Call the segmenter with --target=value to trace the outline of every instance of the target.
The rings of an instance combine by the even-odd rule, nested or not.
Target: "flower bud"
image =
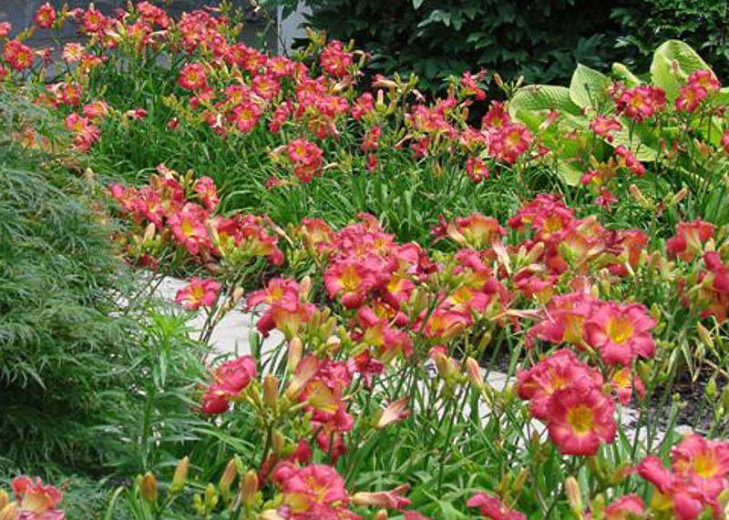
[[[215,487],[211,482],[206,486],[204,504],[205,510],[209,512],[214,510],[218,503],[219,497]]]
[[[386,520],[388,519],[388,515],[387,510],[383,509],[377,511],[373,517],[373,520]]]
[[[158,496],[158,491],[156,478],[151,472],[147,472],[139,481],[139,489],[142,497],[149,505],[154,506],[156,503]]]
[[[327,340],[326,344],[327,348],[327,352],[331,355],[338,353],[341,347],[341,343],[342,343],[340,338],[336,336],[330,336]]]
[[[319,362],[317,358],[313,356],[308,356],[296,365],[295,375],[290,382],[285,394],[289,400],[294,401],[303,390],[308,383],[315,375],[319,368]]]
[[[17,503],[13,502],[14,503],[7,504],[0,512],[0,520],[17,520],[19,512]]]
[[[149,223],[145,229],[145,231],[143,237],[143,243],[146,243],[151,241],[154,237],[156,232],[156,228],[154,223]]]
[[[382,429],[389,425],[403,420],[408,417],[411,413],[407,406],[409,400],[409,396],[406,396],[389,404],[381,413],[378,421],[374,428],[378,430]]]
[[[583,505],[582,501],[581,492],[578,481],[573,477],[571,476],[566,479],[565,484],[565,491],[570,505],[573,511],[580,514],[583,510]]]
[[[705,326],[698,322],[696,326],[698,335],[702,342],[711,350],[715,350],[715,345],[712,337],[710,332]]]
[[[631,184],[629,187],[629,191],[635,200],[639,205],[645,209],[655,210],[655,204],[649,200],[635,184]]]
[[[305,276],[301,281],[299,285],[300,289],[300,297],[301,301],[308,301],[309,295],[311,289],[312,283],[310,276]]]
[[[484,381],[482,373],[477,361],[473,357],[468,357],[465,362],[466,369],[468,378],[472,385],[479,390],[483,389],[484,385]]]
[[[293,372],[298,366],[301,360],[303,351],[303,343],[299,337],[295,337],[290,340],[288,347],[288,353],[287,366],[288,370]]]
[[[284,436],[279,430],[275,430],[272,435],[272,448],[273,452],[277,457],[281,456],[286,446],[286,441]]]
[[[713,375],[709,380],[705,388],[705,394],[709,399],[713,399],[717,397],[718,393],[718,389],[715,375],[714,377]]]
[[[237,466],[235,457],[228,462],[222,475],[219,482],[219,488],[220,492],[225,499],[227,499],[229,495],[231,486],[235,479],[237,475]],[[208,500],[207,497],[207,489],[206,492],[206,504]]]
[[[10,499],[8,494],[5,490],[0,490],[0,511],[1,511],[10,503]]]
[[[189,457],[186,456],[179,461],[174,473],[171,486],[169,491],[174,494],[178,493],[184,489],[186,482],[187,476],[189,469]]]
[[[241,493],[243,502],[248,508],[252,507],[255,502],[257,496],[259,484],[258,481],[258,476],[254,470],[250,470],[243,475],[241,482]]]
[[[516,478],[514,482],[512,491],[515,493],[520,493],[524,486],[529,475],[529,471],[524,467],[519,473]]]
[[[275,409],[279,398],[279,392],[278,388],[279,382],[275,376],[269,374],[264,377],[263,386],[263,401],[265,406],[270,409]]]

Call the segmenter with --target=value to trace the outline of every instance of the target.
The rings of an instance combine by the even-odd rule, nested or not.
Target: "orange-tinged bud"
[[[150,505],[155,505],[158,497],[158,491],[156,478],[151,472],[147,472],[139,481],[139,487],[142,498]]]
[[[259,486],[258,477],[254,470],[250,470],[243,475],[241,482],[241,494],[243,502],[249,508],[255,503],[257,496]]]
[[[386,520],[388,519],[388,515],[387,510],[383,509],[382,509],[378,511],[377,511],[373,517],[373,520]]]
[[[279,392],[278,388],[279,382],[275,376],[269,374],[264,377],[263,386],[263,401],[265,406],[271,409],[275,409],[279,396]]]
[[[143,237],[143,242],[145,243],[150,241],[154,238],[156,231],[156,227],[154,223],[149,223],[145,229],[145,231]]]
[[[170,490],[172,494],[178,493],[184,489],[186,482],[187,476],[189,469],[189,457],[186,456],[179,461],[174,473]]]
[[[305,276],[301,281],[299,285],[300,289],[300,297],[301,301],[308,301],[309,295],[311,289],[312,283],[310,276]]]
[[[580,487],[578,481],[573,477],[571,476],[566,479],[565,484],[565,491],[570,505],[573,511],[580,514],[583,510],[582,498],[581,493]]]
[[[18,516],[19,511],[18,510],[18,504],[14,502],[6,505],[0,512],[0,520],[16,520]]]
[[[231,459],[228,463],[220,479],[219,484],[219,488],[222,495],[225,499],[229,496],[230,488],[234,481],[237,475],[237,465],[235,459]],[[206,501],[207,503],[207,496]]]
[[[383,410],[377,423],[374,427],[379,430],[393,423],[400,422],[409,416],[412,413],[407,408],[409,397],[406,396],[391,403]]]
[[[468,357],[465,362],[465,365],[468,378],[472,385],[479,390],[483,389],[484,385],[484,381],[482,373],[477,361],[473,357]]]
[[[288,348],[288,355],[287,366],[290,371],[294,371],[299,365],[301,361],[303,350],[303,343],[299,337],[293,337],[289,343]]]
[[[286,440],[283,434],[279,430],[275,430],[272,435],[272,449],[275,456],[280,457],[283,453],[286,446]]]
[[[336,336],[330,336],[326,342],[327,348],[328,353],[331,355],[335,354],[339,351],[341,347],[341,343],[342,343],[340,338]]]

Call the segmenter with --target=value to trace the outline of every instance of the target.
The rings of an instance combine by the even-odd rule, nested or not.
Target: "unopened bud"
[[[269,374],[264,377],[263,386],[263,399],[264,405],[270,409],[275,409],[279,396],[279,392],[278,388],[279,382],[275,376]]]
[[[5,490],[0,490],[0,511],[1,511],[10,503],[10,499],[8,494]]]
[[[580,488],[578,481],[573,477],[571,476],[566,479],[565,484],[565,491],[570,505],[573,511],[580,514],[583,510],[583,506]]]
[[[243,298],[245,294],[245,290],[241,287],[236,287],[233,292],[232,299],[233,305],[237,305]]]
[[[231,485],[232,485],[237,475],[237,465],[235,459],[231,459],[226,466],[224,471],[220,479],[219,484],[219,489],[223,497],[227,499],[229,495]],[[206,491],[206,504],[207,502],[207,489]]]
[[[713,375],[709,380],[705,388],[705,393],[708,398],[713,400],[718,394],[718,389],[715,375],[714,377]]]
[[[529,251],[525,259],[526,262],[530,264],[536,263],[542,256],[544,252],[545,248],[544,242],[539,241],[535,244]]]
[[[701,340],[710,350],[714,350],[715,346],[713,339],[711,334],[705,326],[698,322],[696,326],[698,335]]]
[[[504,87],[504,83],[502,78],[501,77],[498,73],[494,73],[493,78],[494,82],[499,88],[503,88]]]
[[[174,473],[171,486],[169,491],[174,494],[178,493],[184,489],[186,482],[187,476],[189,469],[189,457],[186,456],[179,461]]]
[[[243,475],[241,482],[241,493],[243,502],[249,509],[255,503],[259,485],[258,480],[258,476],[254,470],[250,470]]]
[[[293,372],[300,364],[303,352],[303,343],[299,337],[295,337],[290,340],[288,346],[288,353],[287,366],[288,370]]]
[[[156,232],[156,227],[154,223],[150,223],[146,226],[145,231],[143,237],[143,242],[145,243],[149,242],[153,239]]]
[[[634,183],[629,186],[629,191],[635,200],[639,205],[645,209],[654,210],[655,206],[642,192]]]
[[[679,203],[686,197],[689,192],[688,188],[686,187],[685,187],[680,190],[672,197],[667,205],[668,207],[672,207],[677,205]]]
[[[275,430],[272,435],[272,449],[275,456],[280,457],[283,453],[286,446],[286,440],[283,434],[279,430]]]
[[[6,505],[0,512],[0,520],[15,520],[19,517],[18,504],[14,502]]]
[[[377,511],[373,517],[373,520],[386,520],[388,519],[388,515],[387,510],[383,509],[382,509],[378,511]]]
[[[468,357],[465,362],[466,369],[468,378],[472,385],[479,390],[483,389],[484,385],[484,381],[480,366],[479,366],[477,361],[473,357]]]
[[[529,475],[529,471],[524,467],[519,473],[516,478],[513,485],[513,492],[520,493],[524,486]]]
[[[204,504],[205,510],[209,512],[214,510],[218,503],[219,497],[217,491],[215,487],[212,483],[209,483],[206,488],[205,493]]]
[[[156,478],[151,472],[147,472],[139,481],[139,487],[142,498],[150,505],[155,505],[158,497],[158,491]]]
[[[299,285],[300,289],[300,297],[302,301],[308,301],[309,295],[311,289],[312,283],[310,276],[305,276],[301,281]]]
[[[342,343],[340,338],[336,336],[330,336],[326,343],[328,353],[331,355],[338,353],[341,347],[341,343]]]

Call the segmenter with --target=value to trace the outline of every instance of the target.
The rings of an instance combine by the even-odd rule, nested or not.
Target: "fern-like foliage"
[[[67,169],[69,159],[56,152],[63,134],[44,111],[8,94],[0,94],[0,473],[25,472],[39,474],[79,472],[104,478],[119,472],[135,472],[177,459],[196,427],[195,414],[190,414],[193,387],[202,373],[200,347],[188,339],[186,317],[147,298],[133,298],[138,289],[134,274],[114,255],[109,228],[97,212],[92,195],[99,188]],[[39,138],[48,138],[43,153],[16,145],[18,134],[30,125]]]

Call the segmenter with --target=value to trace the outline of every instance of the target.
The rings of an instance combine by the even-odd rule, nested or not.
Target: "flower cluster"
[[[176,173],[163,165],[158,165],[158,174],[150,176],[149,185],[141,188],[126,187],[118,184],[111,185],[110,192],[122,213],[141,229],[141,236],[134,234],[127,250],[131,257],[145,264],[155,264],[155,255],[161,254],[165,245],[170,242],[187,253],[192,260],[205,264],[218,259],[236,265],[256,257],[266,257],[276,266],[283,262],[283,254],[277,246],[277,238],[269,232],[265,220],[259,217],[237,213],[226,217],[216,214],[219,200],[216,188],[211,179],[204,177],[198,179],[182,178]]]
[[[19,476],[12,479],[11,485],[15,498],[14,502],[10,500],[6,492],[0,490],[0,518],[11,520],[62,520],[66,518],[62,510],[57,508],[62,499],[62,492],[52,485],[44,485],[40,478],[33,479],[27,476]]]
[[[719,501],[719,494],[729,488],[729,443],[722,441],[711,441],[695,433],[686,437],[671,450],[672,465],[669,471],[657,456],[648,456],[637,467],[638,474],[655,487],[653,502],[656,510],[669,513],[679,520],[694,520],[700,517],[705,510],[710,512],[712,518],[724,518],[723,506]]]

